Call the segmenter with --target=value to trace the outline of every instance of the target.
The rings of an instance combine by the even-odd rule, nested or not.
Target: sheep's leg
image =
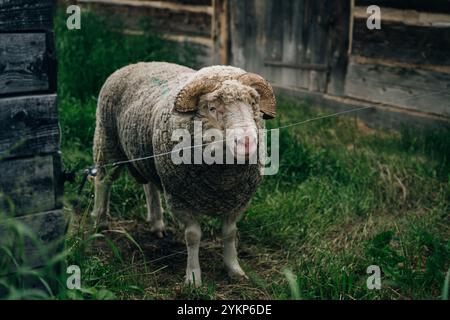
[[[237,235],[237,231],[236,220],[227,218],[223,221],[222,230],[224,248],[224,252],[223,257],[225,265],[228,271],[229,276],[233,278],[248,278],[243,270],[239,264],[236,246]]]
[[[121,167],[114,167],[111,172],[107,172],[104,168],[99,168],[96,176],[94,180],[95,188],[95,194],[94,207],[92,212],[91,217],[93,221],[95,230],[97,227],[103,228],[107,226],[106,220],[106,216],[109,216],[109,209],[110,195],[112,184],[120,175]]]
[[[151,232],[159,238],[163,238],[166,234],[165,224],[163,218],[163,209],[161,203],[160,193],[156,186],[152,183],[144,184],[144,190],[146,198],[147,208],[147,220],[151,225]]]
[[[199,261],[199,251],[201,236],[201,230],[200,226],[196,220],[192,219],[186,223],[185,235],[185,239],[187,247],[188,257],[187,257],[186,280],[186,284],[190,284],[198,287],[202,285],[201,276],[201,271]]]

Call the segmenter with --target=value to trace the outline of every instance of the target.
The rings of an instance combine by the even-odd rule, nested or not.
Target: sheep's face
[[[248,86],[243,85],[239,82],[234,80],[228,80],[223,83],[221,87],[214,91],[200,97],[199,108],[196,115],[202,120],[204,129],[216,129],[221,130],[223,136],[226,140],[231,152],[236,159],[250,157],[257,151],[258,137],[258,130],[260,127],[262,119],[262,115],[259,108],[259,95],[256,90]]]

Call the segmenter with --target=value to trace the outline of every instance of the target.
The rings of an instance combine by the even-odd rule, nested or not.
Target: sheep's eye
[[[216,107],[212,107],[214,106],[208,108],[208,109],[211,116],[216,117],[217,115],[217,111]]]

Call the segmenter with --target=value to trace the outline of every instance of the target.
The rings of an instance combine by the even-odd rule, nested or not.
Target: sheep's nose
[[[255,138],[252,136],[245,136],[243,137],[236,137],[235,140],[235,145],[247,155],[253,152],[254,147],[255,149],[256,142]]]
[[[235,138],[235,142],[236,144],[244,146],[247,150],[251,143],[254,143],[254,141],[253,137],[245,136],[246,137],[239,138]]]
[[[238,128],[234,128],[227,131],[227,135],[228,141],[233,145],[229,147],[235,158],[241,158],[245,157],[246,158],[252,156],[257,150],[258,139],[257,138],[257,131],[252,127],[246,127],[244,128],[240,127]]]

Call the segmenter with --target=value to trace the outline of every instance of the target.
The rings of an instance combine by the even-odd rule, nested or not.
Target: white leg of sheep
[[[110,195],[112,184],[119,176],[122,168],[120,167],[115,167],[108,173],[104,168],[100,168],[98,171],[94,181],[95,187],[95,194],[94,207],[91,216],[94,223],[94,228],[98,227],[102,228],[106,227],[106,218],[109,214],[109,209]]]
[[[224,248],[224,252],[223,256],[225,265],[231,278],[248,278],[245,273],[240,266],[238,261],[238,257],[236,248],[237,236],[237,232],[236,219],[227,218],[223,222],[222,228],[222,232]]]
[[[199,261],[199,251],[201,236],[201,229],[199,224],[194,218],[185,221],[185,239],[188,253],[186,273],[186,284],[190,284],[197,287],[201,286],[202,282],[201,277],[201,271]]]
[[[159,238],[163,238],[166,234],[165,226],[163,218],[163,209],[162,207],[160,193],[157,187],[153,183],[149,183],[144,185],[144,190],[146,198],[147,208],[147,222],[149,222],[151,226],[151,232]]]

